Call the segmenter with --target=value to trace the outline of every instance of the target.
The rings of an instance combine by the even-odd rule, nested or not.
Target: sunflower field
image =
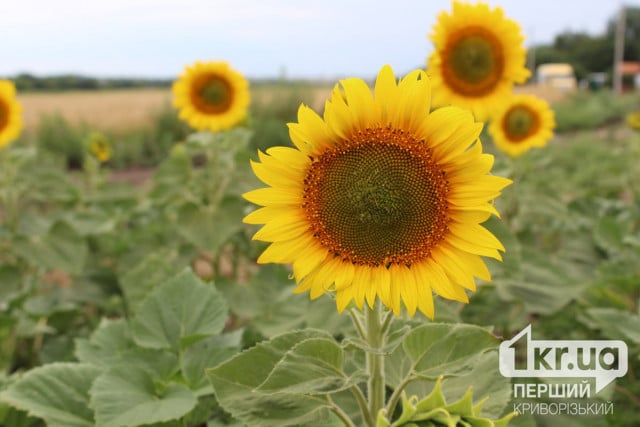
[[[24,136],[24,108],[12,80],[0,80],[0,427],[212,427],[233,426],[470,427],[639,426],[640,422],[640,107],[636,94],[579,91],[552,102],[521,89],[530,77],[521,27],[497,6],[455,2],[434,19],[429,39],[435,49],[422,68],[400,75],[389,64],[371,72],[375,79],[347,78],[321,90],[323,102],[316,102],[318,88],[282,82],[265,87],[255,85],[223,58],[195,61],[178,74],[171,88],[172,107],[157,117],[157,129],[133,137],[128,148],[107,131],[71,125],[59,117],[43,120],[32,141]],[[144,167],[141,180],[120,179],[133,167]]]

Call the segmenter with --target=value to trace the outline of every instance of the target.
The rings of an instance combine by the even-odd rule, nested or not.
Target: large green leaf
[[[505,301],[517,300],[522,301],[528,312],[543,314],[552,314],[562,308],[572,300],[577,298],[588,285],[588,281],[584,271],[576,269],[576,265],[573,261],[557,256],[551,257],[547,254],[530,247],[523,248],[521,271],[522,275],[518,278],[502,280],[498,279],[494,281],[499,296]]]
[[[333,393],[349,385],[348,380],[343,370],[343,361],[344,355],[341,347],[335,340],[326,338],[309,338],[299,343],[286,353],[284,357],[275,367],[268,377],[256,390],[266,392],[315,393]]]
[[[243,227],[241,220],[246,204],[241,198],[233,196],[226,196],[215,208],[212,205],[200,206],[193,204],[186,204],[180,209],[178,219],[178,230],[181,235],[191,243],[198,247],[206,250],[213,254],[217,253],[221,245],[227,241],[231,236]]]
[[[403,343],[404,352],[411,358],[413,370],[416,375],[425,378],[436,378],[441,375],[445,376],[464,373],[472,369],[474,365],[484,352],[497,347],[498,341],[492,334],[485,329],[474,325],[458,324],[428,324],[416,328],[408,333]]]
[[[341,315],[337,312],[334,300],[328,297],[324,297],[311,301],[306,294],[293,294],[294,284],[289,277],[290,271],[281,265],[272,264],[263,266],[248,284],[239,284],[234,281],[227,281],[221,280],[216,283],[224,294],[233,312],[239,315],[253,320],[252,326],[266,337],[272,337],[294,329],[307,328],[320,328],[331,332],[335,334],[350,327],[350,318],[346,315]]]
[[[636,343],[640,344],[640,315],[630,313],[626,311],[610,308],[591,308],[587,310],[587,315],[595,321],[595,327],[600,328],[605,336],[610,339],[623,339],[630,340]]]
[[[92,410],[88,407],[89,401],[89,390],[94,380],[101,372],[100,368],[86,364],[64,363],[55,363],[32,369],[0,395],[0,400],[6,402],[15,407],[26,411],[31,415],[44,419],[49,427],[90,427],[95,425]]]
[[[124,353],[131,349],[134,345],[131,335],[128,329],[128,325],[125,319],[112,320],[106,319],[102,319],[101,323],[93,333],[89,339],[75,339],[75,355],[79,361],[99,365],[110,365],[116,360],[120,359]]]
[[[194,275],[192,271],[187,269],[160,286],[147,296],[131,324],[131,329],[135,342],[142,347],[154,349],[183,349],[197,341],[222,332],[227,316],[226,304],[222,296],[213,285],[207,285]]]
[[[56,313],[70,312],[75,310],[79,307],[73,300],[73,288],[54,288],[46,291],[39,295],[32,296],[25,301],[23,308],[25,312],[33,316],[42,316],[49,317]]]
[[[173,275],[176,270],[176,258],[172,251],[163,249],[149,253],[132,268],[125,272],[119,279],[120,285],[123,291],[130,310],[135,313],[146,296],[157,286]]]
[[[182,373],[190,388],[195,391],[198,395],[212,393],[211,384],[207,379],[205,373],[206,368],[218,365],[232,356],[239,351],[240,347],[243,329],[232,333],[212,337],[198,342],[187,348],[181,360],[181,365]]]
[[[443,392],[448,402],[452,402],[460,398],[470,386],[472,386],[475,400],[479,400],[488,397],[487,402],[482,406],[481,415],[496,419],[502,416],[505,409],[511,398],[511,379],[503,376],[499,372],[499,361],[497,352],[488,352],[482,354],[476,361],[471,370],[462,375],[452,377],[445,379],[444,383]]]
[[[22,296],[27,292],[24,285],[24,279],[19,268],[14,265],[0,265],[0,311],[6,311],[11,303]]]
[[[214,368],[207,370],[207,374],[214,387],[217,398],[222,407],[237,419],[251,426],[278,426],[309,425],[327,415],[323,409],[327,404],[325,399],[299,394],[270,392],[264,393],[257,389],[268,377],[287,352],[306,339],[317,338],[332,339],[327,333],[322,331],[308,329],[283,334],[243,352]]]
[[[471,385],[475,401],[489,398],[482,408],[481,415],[499,419],[510,399],[511,388],[510,379],[499,374],[498,352],[492,350],[497,348],[499,341],[486,330],[475,325],[459,324],[432,324],[417,327],[407,337],[402,348],[395,350],[386,360],[385,366],[387,373],[388,384],[395,388],[399,383],[408,378],[413,379],[405,389],[408,395],[415,395],[421,398],[428,395],[432,391],[436,379],[441,375],[445,377],[443,384],[443,393],[449,403],[456,401],[462,397]]]
[[[79,273],[83,268],[88,252],[88,248],[85,239],[81,236],[70,226],[65,222],[60,221],[53,224],[46,234],[42,235],[18,235],[12,242],[12,250],[32,264],[37,265],[42,268],[49,269],[58,269],[70,273]]]
[[[118,220],[118,216],[99,210],[84,210],[82,211],[69,211],[65,213],[64,217],[69,223],[79,234],[84,236],[108,233],[113,232],[116,226]]]
[[[171,383],[159,383],[143,368],[136,366],[117,366],[104,373],[97,378],[90,390],[91,399],[90,405],[95,411],[96,427],[131,427],[168,421],[180,418],[193,409],[197,403],[197,398],[190,390],[181,384]]]
[[[76,339],[75,355],[82,362],[98,365],[105,369],[121,365],[140,367],[152,376],[155,380],[166,381],[174,376],[180,369],[178,357],[172,352],[164,350],[140,348],[136,346],[132,338],[127,322],[123,319],[113,320],[103,319],[100,325],[89,339]]]
[[[608,252],[614,254],[624,249],[624,240],[631,230],[630,224],[619,218],[607,217],[603,217],[597,223],[593,233],[594,239],[599,246]]]

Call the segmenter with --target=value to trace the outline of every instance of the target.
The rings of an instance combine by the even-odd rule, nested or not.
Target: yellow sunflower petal
[[[22,111],[22,107],[16,98],[16,90],[14,85],[11,81],[5,80],[0,80],[0,150],[18,138],[23,128]]]
[[[225,62],[220,61],[202,62],[198,61],[187,67],[172,86],[172,91],[174,96],[173,105],[180,110],[179,117],[194,128],[199,130],[220,131],[230,129],[244,120],[250,103],[249,84],[242,74],[233,69]]]
[[[428,71],[433,80],[434,103],[439,106],[451,104],[470,109],[478,120],[484,121],[491,117],[502,98],[509,95],[514,83],[522,83],[530,74],[526,67],[526,52],[523,46],[524,38],[517,23],[505,17],[500,8],[491,9],[485,3],[471,4],[454,1],[451,13],[444,12],[439,15],[430,37],[434,44],[435,48],[428,59]]]
[[[448,299],[468,303],[469,300],[467,295],[462,286],[452,283],[445,273],[441,266],[431,260],[429,260],[418,265],[424,269],[423,276],[429,280],[431,288],[439,295]]]
[[[495,118],[489,127],[489,131],[497,147],[509,155],[515,157],[525,153],[534,147],[539,148],[545,146],[553,134],[555,123],[553,111],[545,101],[532,95],[518,95],[512,97],[496,114]]]
[[[401,268],[397,270],[398,280],[398,284],[400,287],[400,295],[409,315],[412,317],[414,316],[418,305],[418,293],[414,275],[412,271],[408,268]]]
[[[336,292],[336,303],[338,312],[342,313],[344,310],[354,298],[353,293],[353,287],[348,287]]]
[[[411,270],[413,274],[417,292],[417,308],[426,316],[432,320],[434,317],[434,305],[431,284],[425,278],[425,271],[421,263],[413,265],[412,266]]]
[[[475,279],[491,280],[481,255],[500,259],[503,244],[480,224],[492,215],[498,216],[493,200],[510,181],[490,174],[494,157],[483,153],[478,137],[481,127],[468,112],[452,107],[429,112],[430,79],[423,71],[414,71],[398,82],[389,66],[379,71],[373,93],[361,79],[347,79],[333,89],[322,118],[306,107],[299,109],[298,122],[289,125],[295,148],[275,147],[258,154],[260,160],[252,163],[254,173],[268,186],[244,194],[246,199],[262,207],[247,215],[244,222],[263,225],[254,238],[272,242],[257,261],[292,264],[298,292],[308,292],[312,299],[334,291],[338,311],[342,311],[353,301],[358,309],[373,308],[378,300],[399,316],[403,304],[412,317],[418,309],[432,319],[434,315],[433,292],[450,299],[469,302],[465,289],[475,289]]]
[[[396,117],[397,101],[399,97],[397,84],[395,76],[391,67],[386,64],[380,71],[376,79],[374,92],[375,94],[375,105],[378,111],[379,111],[381,123],[391,124],[391,117]]]

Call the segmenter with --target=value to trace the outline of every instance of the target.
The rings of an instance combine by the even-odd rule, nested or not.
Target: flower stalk
[[[366,355],[366,370],[368,375],[367,392],[369,412],[372,418],[376,419],[378,412],[384,407],[385,401],[385,390],[384,357],[383,349],[386,339],[386,332],[383,326],[381,305],[376,303],[373,308],[366,307],[365,312],[365,318],[366,338],[369,349]]]

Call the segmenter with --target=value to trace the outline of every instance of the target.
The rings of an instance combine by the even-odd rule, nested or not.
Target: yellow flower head
[[[472,110],[477,120],[484,121],[491,117],[495,105],[500,103],[502,98],[510,96],[514,82],[519,83],[524,82],[531,73],[525,68],[526,52],[523,46],[524,38],[517,23],[505,17],[501,8],[492,9],[486,4],[480,3],[473,5],[454,1],[452,14],[441,12],[430,36],[435,48],[428,60],[428,72],[433,81],[434,103],[439,106],[452,104]]]
[[[198,62],[186,67],[184,72],[173,85],[174,105],[179,111],[179,117],[195,129],[200,130],[218,131],[230,129],[240,123],[246,116],[250,101],[249,84],[243,75],[233,69],[225,62]]]
[[[626,122],[629,127],[637,131],[640,131],[640,111],[636,111],[636,112],[629,113],[626,117]]]
[[[0,150],[19,137],[23,126],[22,115],[22,107],[16,99],[16,90],[14,84],[7,80],[0,80]]]
[[[430,81],[423,70],[413,71],[398,83],[390,66],[385,66],[379,71],[373,93],[362,79],[352,78],[341,81],[326,104],[323,118],[302,104],[298,112],[298,123],[289,123],[290,135],[295,147],[274,147],[259,153],[260,162],[251,162],[255,174],[268,186],[245,194],[246,199],[262,207],[245,217],[245,223],[264,225],[253,238],[271,243],[258,259],[259,263],[292,263],[298,292],[309,291],[312,300],[327,292],[335,292],[338,311],[342,311],[352,300],[361,309],[365,301],[372,307],[377,298],[399,316],[402,302],[412,316],[417,309],[431,318],[434,314],[432,290],[446,298],[467,302],[466,289],[475,290],[475,277],[490,281],[489,273],[480,255],[501,259],[502,243],[480,224],[497,212],[491,202],[511,180],[487,174],[493,165],[493,156],[483,153],[479,136],[483,124],[476,123],[470,113],[456,107],[445,107],[430,113]]]
[[[87,139],[85,143],[88,148],[89,153],[95,157],[100,163],[104,163],[108,161],[111,157],[111,146],[109,141],[107,137],[101,133],[97,132],[93,132]]]
[[[510,101],[504,104],[498,112],[489,127],[489,131],[497,147],[511,156],[518,156],[523,154],[533,147],[544,147],[552,137],[555,121],[553,112],[546,101],[531,95],[518,95],[512,97]]]

